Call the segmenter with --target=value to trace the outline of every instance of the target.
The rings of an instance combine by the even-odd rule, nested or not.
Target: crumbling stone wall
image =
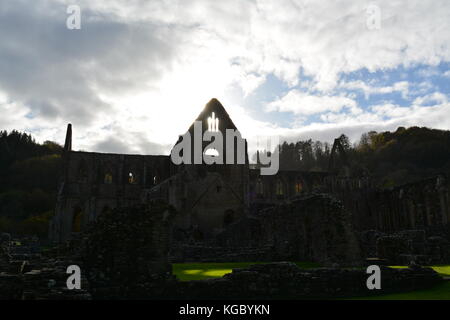
[[[106,154],[91,152],[82,152],[65,150],[63,156],[63,170],[59,187],[55,211],[55,215],[50,224],[50,238],[55,242],[63,242],[71,238],[73,232],[80,232],[73,227],[77,214],[81,215],[80,222],[81,229],[104,213],[118,207],[124,207],[142,203],[141,195],[144,190],[152,187],[170,176],[170,160],[168,156]]]
[[[450,198],[449,178],[447,174],[437,176],[389,189],[378,189],[369,184],[361,183],[356,183],[355,179],[345,178],[330,179],[330,192],[343,201],[344,205],[352,214],[352,218],[356,229],[360,231],[367,230],[376,230],[384,232],[395,232],[403,230],[427,230],[434,233],[440,232],[448,226],[450,221]]]
[[[375,257],[384,261],[385,264],[396,265],[404,265],[413,262],[423,265],[444,264],[450,262],[450,242],[446,237],[442,236],[431,235],[424,230],[407,230],[391,233],[378,232],[374,230],[369,230],[359,234],[362,249],[364,257]]]
[[[157,298],[164,294],[175,280],[168,259],[171,223],[175,212],[171,207],[162,202],[155,202],[149,204],[123,208],[117,208],[103,215],[94,223],[88,226],[83,233],[45,253],[30,253],[10,254],[5,250],[0,251],[0,299],[22,299],[26,300],[45,299],[59,300],[64,299],[106,299]],[[81,270],[81,290],[68,290],[66,286],[67,275],[66,270],[69,265],[78,265]]]
[[[263,247],[268,246],[272,247],[272,259],[278,260],[303,261],[315,261],[325,264],[339,263],[348,264],[358,264],[361,259],[359,247],[351,222],[351,216],[343,207],[340,202],[326,195],[314,195],[302,198],[261,211],[257,216],[245,218],[230,227],[217,237],[217,244],[221,246]]]
[[[18,248],[11,246],[4,242],[0,247],[0,300],[88,300],[92,299],[88,281],[82,272],[81,279],[81,290],[69,290],[66,285],[67,278],[68,276],[66,272],[68,266],[73,265],[78,265],[83,269],[82,261],[77,257],[70,255],[55,255],[51,257],[38,253],[24,241],[23,245]]]
[[[171,275],[171,266],[168,261],[168,255],[172,220],[175,213],[174,209],[163,202],[154,201],[147,205],[141,205],[124,208],[117,208],[102,216],[85,231],[78,250],[84,264],[89,280],[95,289],[92,294],[97,294],[96,290],[101,291],[103,286],[116,285],[124,290],[131,284],[137,284],[144,283],[160,275]]]

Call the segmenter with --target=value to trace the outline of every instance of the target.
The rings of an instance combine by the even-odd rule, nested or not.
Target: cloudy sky
[[[38,141],[51,140],[63,143],[66,124],[71,121],[74,132],[73,148],[89,151],[154,154],[168,154],[170,147],[187,128],[210,99],[214,97],[221,101],[244,136],[252,143],[258,136],[277,135],[286,140],[314,138],[329,141],[343,132],[356,142],[363,132],[393,130],[400,126],[425,126],[450,130],[450,0],[327,1],[309,0],[243,0],[239,1],[183,0],[104,0],[0,0],[0,130],[17,129],[31,133]],[[68,5],[78,5],[81,10],[81,29],[69,30],[67,26]]]

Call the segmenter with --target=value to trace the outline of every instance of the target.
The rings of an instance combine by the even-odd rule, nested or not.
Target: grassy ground
[[[227,273],[231,273],[233,268],[244,268],[249,266],[253,264],[260,264],[263,262],[233,262],[231,263],[187,263],[173,264],[173,274],[175,274],[179,280],[183,281],[198,280],[221,277]],[[315,263],[309,262],[296,262],[297,265],[302,268],[312,268],[319,267],[319,265]]]
[[[246,262],[238,263],[232,262],[234,263],[189,263],[173,264],[173,272],[179,280],[183,281],[198,280],[221,277],[227,273],[231,273],[233,268],[244,268],[250,266],[248,265],[263,263],[261,262]],[[356,298],[354,299],[373,300],[450,300],[450,281],[449,280],[430,289],[405,293],[383,295],[377,296]],[[445,265],[441,266],[432,266],[432,268],[444,277],[450,277],[450,265]],[[319,264],[308,262],[296,262],[297,265],[302,268],[314,268],[319,267]],[[403,266],[392,266],[395,268],[406,268]]]
[[[431,266],[432,268],[442,276],[445,277],[450,277],[450,265],[440,265],[438,266]],[[405,266],[390,266],[393,268],[408,268]]]
[[[446,281],[446,282],[433,287],[429,289],[411,292],[403,293],[382,295],[378,296],[366,297],[357,298],[357,299],[368,300],[450,300],[450,281]],[[443,265],[439,266],[430,266],[442,276],[448,278],[450,277],[450,265]],[[391,266],[394,268],[407,268],[404,266]]]
[[[450,280],[443,283],[426,290],[414,291],[405,293],[389,294],[377,296],[355,298],[351,300],[450,300]]]

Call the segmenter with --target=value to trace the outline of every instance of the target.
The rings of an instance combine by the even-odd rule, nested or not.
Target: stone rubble
[[[67,256],[62,256],[55,258],[49,258],[38,253],[33,249],[26,245],[20,246],[20,249],[10,245],[9,243],[3,242],[0,248],[0,300],[89,300],[92,298],[89,292],[89,285],[85,277],[81,276],[82,290],[71,290],[67,289],[66,281],[69,275],[66,272],[68,266],[74,264],[82,265],[80,260],[74,260]]]
[[[331,268],[303,269],[293,263],[279,262],[253,265],[247,268],[237,269],[221,278],[195,281],[179,281],[173,276],[169,257],[171,221],[174,213],[171,208],[162,203],[116,209],[99,218],[86,232],[72,236],[72,240],[51,250],[40,252],[26,240],[20,248],[11,245],[12,241],[2,241],[0,245],[0,300],[67,300],[112,299],[325,299],[402,292],[428,288],[444,281],[433,269],[420,267],[413,263],[410,268],[396,269],[381,266],[382,290],[368,290],[366,286],[367,275],[365,267],[338,267],[337,261],[352,261],[357,251],[347,253],[348,259],[342,259],[343,250],[354,247],[355,242],[352,234],[347,234],[346,215],[331,199],[313,198],[307,201],[275,208],[267,216],[266,227],[263,214],[262,230],[269,231],[282,225],[293,229],[305,223],[310,227],[298,230],[299,238],[279,239],[273,243],[263,242],[256,253],[262,255],[272,250],[273,258],[279,258],[283,240],[296,241],[307,240],[308,247],[323,251],[324,255],[316,257],[328,262]],[[254,244],[250,242],[236,251],[236,247],[222,246],[222,252],[216,250],[221,241],[201,247],[190,246],[194,254],[197,249],[201,256],[223,254],[227,262],[231,260],[233,253],[236,260],[254,253]],[[380,257],[371,262],[389,262],[393,251],[391,247],[396,242],[384,234],[373,234],[365,238],[373,242],[375,238]],[[68,276],[66,270],[69,265],[79,265],[82,271],[82,290],[68,290],[66,284]],[[402,238],[409,239],[405,248],[422,248],[421,243],[425,236],[419,232],[403,233]],[[441,246],[447,244],[441,238],[425,238],[431,251],[424,251],[433,254],[443,254]],[[267,240],[267,235],[257,233],[253,238]],[[307,247],[297,247],[299,253],[308,254]],[[315,238],[318,234],[325,235],[326,241],[322,242]],[[307,210],[318,207],[314,201],[321,202],[322,210]],[[279,224],[270,220],[272,216],[279,217]],[[237,235],[231,239],[245,239],[245,235]]]

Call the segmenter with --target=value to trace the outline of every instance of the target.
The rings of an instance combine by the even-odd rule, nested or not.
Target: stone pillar
[[[430,201],[426,201],[424,207],[426,217],[428,226],[432,226],[433,225],[432,212],[429,202]]]
[[[416,222],[415,219],[415,209],[414,202],[410,199],[408,199],[407,207],[408,211],[407,213],[409,217],[410,227],[411,229],[415,229]]]
[[[447,192],[448,191],[444,189],[446,188],[440,188],[439,192],[438,190],[439,198],[440,211],[441,217],[441,221],[443,225],[446,225],[448,222],[448,210],[446,198]]]
[[[424,214],[423,205],[422,203],[418,203],[416,207],[417,211],[417,216],[419,220],[421,223],[420,227],[424,226],[425,228],[427,225],[427,221],[425,219]]]
[[[448,187],[444,194],[445,204],[446,220],[447,224],[450,224],[450,209],[449,194],[449,190]]]
[[[377,230],[382,230],[381,213],[380,209],[378,205],[379,204],[376,204],[374,209],[374,213],[376,221],[376,226]]]

